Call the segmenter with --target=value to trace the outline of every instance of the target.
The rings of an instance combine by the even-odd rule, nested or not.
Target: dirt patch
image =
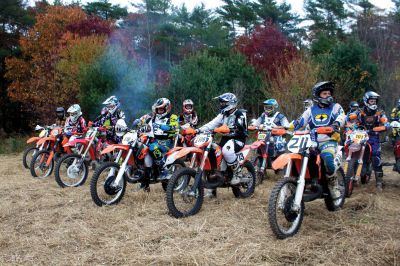
[[[375,194],[374,179],[370,184],[356,187],[352,197],[346,201],[344,209],[334,213],[326,211],[323,201],[316,201],[306,204],[306,213],[302,227],[297,236],[284,240],[276,240],[269,228],[266,215],[266,208],[270,191],[278,177],[271,173],[271,180],[256,188],[256,194],[250,199],[235,199],[229,189],[219,189],[218,199],[206,199],[199,215],[180,220],[168,216],[163,192],[160,185],[153,186],[151,193],[134,192],[134,186],[130,185],[124,198],[119,205],[99,208],[91,200],[88,183],[81,187],[72,189],[60,189],[52,177],[42,180],[33,179],[27,170],[22,167],[20,155],[0,155],[0,179],[2,186],[0,197],[0,264],[55,264],[59,265],[94,264],[202,264],[220,265],[227,264],[264,264],[273,265],[290,264],[313,265],[317,264],[338,265],[398,265],[400,258],[400,175],[391,171],[391,167],[385,167],[385,179],[387,183],[382,194]]]

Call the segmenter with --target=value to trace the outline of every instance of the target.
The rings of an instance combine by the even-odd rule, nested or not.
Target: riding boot
[[[150,181],[151,167],[145,167],[144,173],[144,177],[143,178],[140,182],[139,190],[140,189],[142,189],[146,192],[150,192],[150,186],[149,188]]]
[[[380,192],[382,191],[382,187],[383,173],[382,171],[375,171],[376,183],[376,189],[379,193]]]

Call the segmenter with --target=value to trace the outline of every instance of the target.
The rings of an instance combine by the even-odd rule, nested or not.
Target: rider
[[[391,113],[391,121],[399,121],[400,123],[400,98],[397,102],[397,106],[394,108],[393,109]]]
[[[336,199],[340,197],[340,193],[336,172],[338,167],[338,163],[335,163],[336,152],[339,139],[340,141],[339,129],[344,125],[345,119],[345,115],[342,107],[337,103],[333,102],[334,83],[330,81],[323,81],[314,85],[312,92],[313,98],[316,103],[305,111],[299,119],[293,122],[294,129],[297,130],[308,125],[311,130],[321,127],[332,126],[335,132],[329,135],[322,134],[318,135],[317,140],[321,158],[323,159],[326,171],[326,175],[328,179],[328,185],[332,199]]]
[[[86,128],[86,122],[82,115],[81,109],[79,105],[80,104],[74,104],[68,108],[67,112],[69,115],[66,120],[65,122],[64,131],[65,129],[65,134],[68,136],[72,135],[72,132],[83,133]]]
[[[62,107],[57,107],[56,110],[56,123],[54,123],[58,126],[63,126],[65,123],[66,118],[65,117],[65,109]]]
[[[218,99],[220,107],[220,113],[212,120],[195,131],[199,132],[210,131],[223,125],[228,126],[231,132],[225,135],[223,135],[219,144],[222,148],[222,154],[227,164],[232,171],[232,175],[231,184],[234,185],[240,183],[240,178],[235,174],[240,170],[239,163],[236,153],[240,151],[244,147],[247,136],[247,121],[246,114],[244,110],[237,109],[237,97],[232,93],[225,93],[213,99]]]
[[[124,112],[120,108],[120,102],[116,96],[111,96],[102,103],[105,105],[102,110],[100,115],[96,118],[93,124],[97,127],[103,127],[107,128],[107,139],[114,143],[119,143],[122,137],[118,137],[115,132],[115,126],[118,120],[121,119],[125,120],[125,116]]]
[[[378,191],[382,191],[382,186],[383,172],[381,158],[381,146],[379,136],[379,132],[374,132],[371,130],[375,127],[383,125],[388,127],[388,120],[383,110],[378,108],[378,100],[380,96],[375,92],[369,91],[365,93],[363,98],[364,106],[360,112],[358,117],[359,125],[364,126],[368,131],[369,138],[368,143],[370,144],[372,151],[370,151],[372,156],[372,166],[374,170],[376,179],[376,187]],[[369,156],[367,152],[365,156]]]
[[[166,178],[168,174],[167,170],[162,168],[165,162],[164,155],[173,145],[173,139],[175,135],[176,131],[179,127],[178,116],[170,112],[172,107],[169,99],[165,98],[159,98],[152,106],[153,115],[150,121],[152,124],[154,139],[151,140],[149,144],[149,148],[151,155],[145,158],[145,177],[141,183],[140,188],[144,189],[145,191],[149,191],[150,174],[153,161],[154,158],[154,163],[159,167],[160,171],[160,179]]]
[[[263,102],[264,107],[264,111],[262,114],[252,125],[258,127],[261,125],[266,126],[274,127],[279,126],[287,128],[289,127],[289,123],[286,117],[282,113],[278,112],[279,104],[275,99],[268,99]],[[268,152],[270,157],[275,157],[279,154],[276,153],[283,153],[285,150],[285,144],[281,136],[274,136],[275,147],[271,145]]]
[[[196,127],[198,123],[198,118],[197,114],[194,110],[194,104],[192,100],[191,99],[188,99],[184,100],[182,105],[183,107],[183,113],[180,114],[179,119],[180,126],[188,124],[191,127]]]

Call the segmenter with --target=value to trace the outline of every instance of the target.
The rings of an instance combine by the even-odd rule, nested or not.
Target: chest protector
[[[278,112],[276,112],[272,117],[268,117],[268,116],[264,114],[262,115],[261,124],[268,126],[268,127],[281,126],[281,125],[280,121],[278,117],[280,113]]]
[[[380,125],[380,121],[379,120],[380,116],[380,112],[375,112],[374,114],[368,115],[364,112],[361,112],[361,124],[365,126],[368,129],[372,129],[372,128]]]
[[[187,123],[191,124],[193,119],[193,114],[189,113],[191,114],[185,114],[185,113],[182,115],[183,119],[183,124],[187,124]]]
[[[309,123],[311,129],[327,126],[331,125],[336,119],[338,115],[337,113],[336,116],[333,112],[334,104],[331,104],[329,107],[325,108],[320,108],[319,106],[315,105],[311,107],[311,120]]]

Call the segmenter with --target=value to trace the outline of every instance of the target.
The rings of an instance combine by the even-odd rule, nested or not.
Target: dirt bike
[[[203,204],[204,192],[204,188],[213,189],[219,187],[231,187],[235,197],[240,198],[245,198],[249,197],[254,193],[256,178],[254,167],[248,159],[251,146],[247,145],[237,154],[239,161],[239,167],[234,173],[223,158],[221,147],[213,142],[215,133],[226,134],[231,130],[226,126],[222,126],[212,131],[199,134],[196,135],[193,141],[193,147],[182,147],[170,153],[167,158],[167,164],[185,157],[188,154],[192,154],[190,167],[185,167],[176,171],[169,180],[166,192],[166,199],[169,212],[173,217],[178,218],[194,215],[199,212]],[[240,175],[241,182],[236,185],[231,185],[230,181],[234,174]],[[189,134],[195,134],[195,130],[189,129],[184,133]]]
[[[396,121],[392,121],[390,125],[392,129],[394,138],[394,147],[393,145],[394,150],[395,162],[394,170],[396,170],[400,175],[400,122]]]
[[[40,145],[47,142],[47,148],[37,152],[33,157],[30,164],[30,172],[33,177],[44,178],[50,175],[54,168],[55,160],[55,156],[60,157],[64,153],[70,153],[73,151],[68,147],[64,148],[61,143],[69,141],[64,135],[62,127],[56,127],[51,130],[49,136],[40,139],[37,144]]]
[[[91,196],[96,205],[100,206],[116,204],[122,199],[125,193],[127,182],[131,183],[135,183],[139,182],[145,178],[145,158],[150,152],[147,145],[154,136],[151,130],[148,132],[133,130],[129,130],[123,137],[121,144],[117,144],[111,145],[104,149],[100,154],[104,154],[117,151],[116,161],[103,163],[95,172],[91,180],[90,185]],[[165,190],[168,180],[176,168],[185,166],[183,160],[179,160],[165,166],[169,173],[168,177],[160,178],[160,169],[158,165],[153,164],[150,175],[150,183],[161,183]]]
[[[23,165],[24,167],[28,169],[30,167],[30,163],[34,155],[39,151],[43,149],[47,148],[47,142],[45,142],[40,145],[39,146],[38,142],[40,139],[48,136],[50,132],[55,126],[56,125],[42,127],[38,125],[35,127],[35,131],[40,131],[39,135],[36,137],[32,137],[27,140],[26,144],[36,143],[35,146],[30,146],[25,149],[23,153],[23,159],[22,157]]]
[[[106,129],[102,127],[89,127],[86,132],[84,138],[70,138],[68,142],[62,146],[65,148],[70,147],[70,148],[77,147],[78,149],[76,152],[63,155],[58,161],[55,167],[55,179],[58,185],[63,188],[66,187],[77,187],[84,184],[88,175],[90,162],[93,164],[93,168],[101,162],[110,159],[110,155],[107,154],[100,156],[101,150],[110,144],[105,138],[106,134]]]
[[[257,130],[257,140],[251,145],[251,149],[257,150],[257,155],[252,162],[255,169],[257,178],[256,179],[256,185],[261,184],[267,176],[267,166],[272,163],[271,159],[269,155],[269,149],[270,145],[275,146],[274,136],[282,136],[287,133],[285,129],[279,128],[274,128],[270,126],[266,125],[261,125],[257,128],[253,126],[248,127],[249,130]]]
[[[312,141],[314,134],[331,134],[335,131],[330,127],[320,127],[315,130],[309,131],[295,131],[293,136],[288,143],[287,148],[291,153],[284,154],[278,157],[272,164],[273,169],[282,169],[286,166],[284,178],[277,182],[273,188],[269,198],[268,213],[268,218],[271,229],[278,239],[283,239],[295,235],[300,228],[303,220],[304,212],[304,202],[309,202],[323,197],[326,206],[329,211],[335,211],[339,209],[343,206],[345,199],[344,174],[340,166],[341,146],[337,147],[335,163],[339,169],[337,172],[341,196],[337,199],[333,199],[330,193],[323,163],[317,149],[313,149],[318,145],[315,141]]]
[[[371,152],[367,154],[365,152],[366,150],[371,151],[371,145],[368,142],[369,138],[368,131],[364,127],[358,126],[358,129],[348,130],[346,133],[345,149],[346,157],[345,166],[344,164],[345,179],[346,197],[351,197],[353,190],[354,186],[360,179],[362,184],[368,183],[370,179],[372,170],[372,161]],[[384,127],[376,127],[372,129],[375,132],[385,131],[387,129]]]

